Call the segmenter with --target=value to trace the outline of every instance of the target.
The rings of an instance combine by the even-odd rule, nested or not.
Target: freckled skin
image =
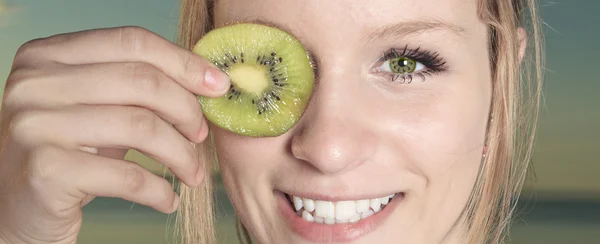
[[[216,26],[240,19],[260,18],[286,28],[314,54],[318,64],[318,79],[308,109],[297,125],[282,136],[269,138],[252,138],[240,136],[212,126],[225,185],[237,212],[253,236],[262,243],[310,243],[291,232],[277,209],[273,189],[330,194],[354,193],[366,195],[405,191],[408,197],[380,228],[351,243],[461,243],[454,236],[461,228],[453,228],[468,199],[480,164],[491,97],[491,84],[486,29],[477,16],[475,0],[402,0],[398,1],[384,0],[359,1],[353,0],[324,1],[320,0],[263,0],[259,1],[221,0],[215,6]],[[373,65],[389,48],[401,48],[407,46],[437,52],[447,63],[448,71],[426,77],[424,82],[397,84],[372,72]],[[466,31],[460,36],[442,31],[424,32],[406,37],[401,36],[381,38],[367,44],[364,37],[381,26],[407,21],[436,19],[462,27]]]

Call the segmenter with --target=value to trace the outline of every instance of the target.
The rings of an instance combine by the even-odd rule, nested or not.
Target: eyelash
[[[426,67],[422,70],[407,74],[399,74],[391,72],[385,72],[385,74],[392,82],[396,82],[402,84],[408,83],[408,84],[412,83],[415,77],[418,77],[425,81],[426,77],[439,74],[448,70],[445,60],[436,52],[432,52],[427,50],[423,50],[419,47],[416,49],[409,49],[408,45],[401,49],[392,48],[385,52],[382,57],[377,60],[375,71],[378,72],[382,72],[378,68],[385,62],[396,58],[403,57],[410,59],[422,64]]]
[[[422,64],[425,66],[425,70],[407,74],[396,74],[387,72],[386,74],[392,82],[397,82],[398,79],[402,78],[401,84],[407,83],[411,84],[414,79],[414,76],[417,76],[425,82],[426,76],[436,75],[443,72],[447,71],[448,69],[446,62],[437,52],[432,52],[427,50],[423,50],[419,47],[416,49],[408,49],[408,45],[401,49],[392,48],[385,52],[382,57],[378,59],[376,63],[378,67],[386,61],[400,57],[406,57]],[[319,69],[314,55],[310,52],[308,53],[310,64],[316,77],[318,76]],[[380,72],[376,67],[375,72]]]

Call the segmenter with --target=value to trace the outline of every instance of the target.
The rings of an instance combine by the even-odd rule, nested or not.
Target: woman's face
[[[477,0],[399,0],[372,0],[368,1],[348,0],[327,1],[319,0],[218,0],[215,7],[215,25],[220,27],[231,22],[266,22],[286,30],[299,39],[313,55],[318,68],[315,88],[307,110],[297,125],[284,135],[270,138],[250,138],[234,134],[213,126],[219,161],[228,194],[239,216],[252,235],[262,243],[310,243],[333,242],[362,243],[450,243],[459,232],[459,218],[473,187],[481,160],[491,97],[491,83],[486,26],[477,18]],[[400,74],[389,65],[400,61],[415,62],[408,74]],[[293,201],[303,206],[297,213]],[[386,204],[387,196],[396,195]]]

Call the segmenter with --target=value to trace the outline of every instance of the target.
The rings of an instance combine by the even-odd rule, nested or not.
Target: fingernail
[[[173,202],[173,211],[177,210],[179,206],[180,202],[180,197],[177,195],[176,194]]]
[[[230,83],[229,78],[226,74],[219,70],[215,68],[208,68],[205,73],[205,77],[204,81],[206,86],[207,87],[212,90],[219,93],[227,91],[229,89]]]

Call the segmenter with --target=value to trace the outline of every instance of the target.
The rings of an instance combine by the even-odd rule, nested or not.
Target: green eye
[[[392,73],[401,74],[412,73],[416,70],[417,66],[417,62],[414,60],[409,58],[403,57],[398,57],[389,60],[389,67]]]
[[[411,84],[414,78],[420,78],[424,80],[426,75],[432,75],[447,71],[448,69],[444,60],[436,53],[419,48],[413,50],[406,47],[398,51],[395,49],[391,49],[378,59],[376,63],[377,67],[373,70],[378,73],[382,73],[386,78],[390,78],[392,82],[404,84],[405,83]],[[399,78],[401,82],[396,82]]]

